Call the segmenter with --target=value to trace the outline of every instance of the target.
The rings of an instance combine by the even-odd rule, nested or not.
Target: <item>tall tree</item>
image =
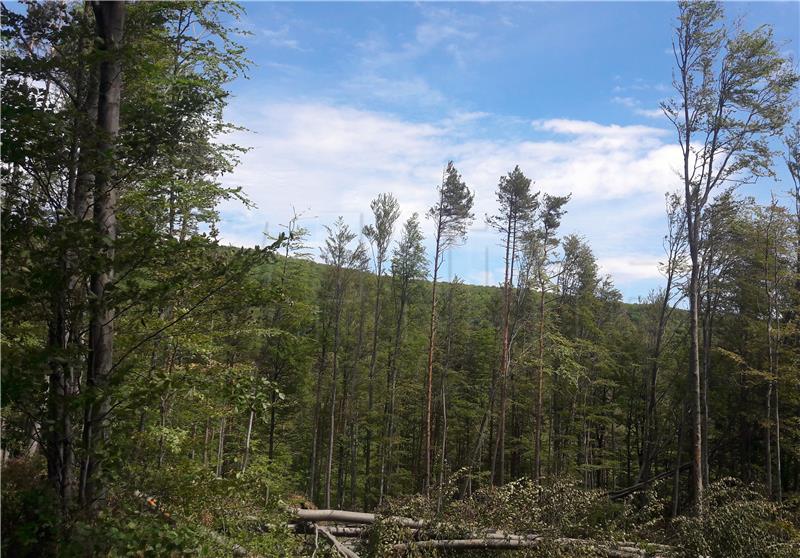
[[[552,254],[558,245],[556,234],[565,211],[564,206],[569,200],[570,196],[552,196],[545,194],[539,211],[537,229],[530,235],[529,250],[534,267],[539,298],[538,303],[538,341],[536,375],[536,396],[534,410],[535,423],[534,438],[534,457],[533,476],[537,484],[541,479],[541,470],[544,382],[545,369],[546,309],[547,296],[551,283],[550,271]]]
[[[472,209],[474,197],[460,175],[451,160],[444,171],[442,181],[438,188],[438,200],[429,210],[426,216],[434,222],[434,251],[431,293],[430,319],[427,366],[424,459],[425,466],[424,487],[427,494],[431,485],[432,441],[432,397],[434,354],[436,342],[437,286],[440,269],[447,251],[465,240],[467,230],[473,219]]]
[[[340,216],[332,227],[326,227],[328,235],[321,253],[323,260],[329,267],[329,292],[330,296],[329,307],[332,335],[331,353],[332,357],[332,367],[330,387],[329,429],[328,449],[325,482],[325,504],[329,509],[331,501],[331,489],[336,426],[337,384],[340,360],[342,313],[344,306],[347,286],[346,271],[361,265],[366,256],[364,247],[360,242],[354,247],[350,247],[357,235],[344,222]]]
[[[676,306],[681,300],[680,282],[683,262],[686,256],[685,227],[685,219],[682,199],[678,194],[666,195],[666,207],[668,230],[663,243],[666,259],[660,267],[666,281],[662,291],[658,293],[657,301],[658,307],[658,315],[653,336],[652,349],[649,356],[648,375],[644,384],[646,389],[642,455],[638,481],[642,482],[650,480],[652,465],[656,457],[657,433],[657,387],[661,363],[663,345],[668,322]]]
[[[377,360],[383,286],[382,281],[384,268],[388,255],[388,251],[395,224],[399,216],[399,204],[392,194],[384,193],[375,198],[370,204],[374,217],[374,225],[366,225],[363,232],[370,244],[375,272],[375,297],[373,313],[373,320],[372,343],[369,370],[367,428],[365,446],[364,510],[368,509],[370,504],[372,473],[371,462],[374,382]]]
[[[384,422],[385,428],[381,448],[379,490],[379,505],[389,487],[387,473],[392,464],[392,454],[395,431],[396,397],[400,356],[403,334],[406,328],[408,306],[410,305],[413,285],[425,278],[427,271],[427,264],[423,242],[424,238],[420,226],[418,214],[414,213],[404,224],[401,236],[394,251],[391,266],[395,311],[393,340],[388,359],[386,385],[387,397],[384,407]]]
[[[690,392],[692,467],[692,500],[698,512],[702,513],[702,423],[700,363],[699,356],[700,236],[702,212],[713,192],[720,188],[750,181],[755,177],[771,173],[771,153],[767,138],[780,133],[787,121],[789,113],[789,97],[797,77],[773,40],[770,27],[760,27],[751,32],[738,30],[730,37],[723,24],[723,9],[718,3],[705,1],[681,1],[673,46],[675,69],[673,83],[677,97],[662,103],[663,111],[676,129],[682,156],[681,178],[683,182],[687,238],[691,263],[688,290],[690,343],[688,369]]]
[[[114,281],[115,242],[117,237],[117,208],[119,180],[116,165],[116,142],[119,131],[122,82],[122,45],[125,22],[126,4],[122,1],[92,2],[98,43],[102,56],[99,66],[99,84],[97,122],[97,163],[94,182],[94,222],[98,237],[97,254],[98,266],[91,279],[91,293],[94,300],[90,321],[90,347],[87,375],[87,385],[91,392],[85,412],[84,427],[84,462],[82,466],[80,492],[84,504],[94,504],[104,498],[102,475],[104,445],[107,439],[107,422],[110,409],[110,401],[107,393],[113,361],[115,310],[107,291]]]
[[[530,190],[531,180],[524,175],[517,165],[511,172],[500,178],[496,194],[499,207],[499,214],[487,217],[487,223],[502,235],[502,245],[504,249],[504,269],[501,338],[501,356],[499,370],[500,398],[498,415],[497,438],[492,460],[493,483],[504,484],[505,464],[505,432],[506,428],[508,376],[510,361],[510,315],[512,303],[515,265],[519,249],[518,244],[521,235],[525,232],[538,205],[538,192],[532,194]]]

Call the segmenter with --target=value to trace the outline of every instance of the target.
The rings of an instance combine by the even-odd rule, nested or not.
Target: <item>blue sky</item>
[[[560,232],[582,234],[591,245],[603,271],[610,274],[626,300],[633,300],[663,283],[658,270],[664,232],[664,193],[680,185],[674,170],[680,162],[673,131],[658,109],[658,102],[671,94],[671,41],[677,8],[673,2],[581,3],[244,3],[247,13],[241,25],[253,34],[242,39],[254,64],[249,79],[236,81],[227,117],[250,131],[235,134],[235,142],[253,148],[225,183],[242,186],[255,205],[251,210],[229,203],[222,208],[222,241],[239,245],[263,244],[263,232],[277,233],[296,207],[312,232],[312,245],[321,243],[325,226],[341,214],[353,228],[370,221],[369,200],[387,190],[400,200],[404,218],[416,211],[422,214],[433,202],[443,165],[451,158],[476,194],[475,220],[466,245],[454,251],[445,272],[478,284],[497,284],[502,278],[502,254],[497,236],[485,227],[484,214],[495,212],[495,188],[499,177],[518,163],[540,191],[573,195]],[[769,23],[786,52],[798,57],[800,3],[726,3],[728,18],[743,16],[746,28]],[[763,200],[789,186],[769,179],[741,191]],[[779,178],[788,179],[779,162]]]

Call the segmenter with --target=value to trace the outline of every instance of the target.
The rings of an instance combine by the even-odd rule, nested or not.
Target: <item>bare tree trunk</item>
[[[439,513],[442,505],[445,474],[447,439],[447,411],[446,388],[446,370],[443,374],[441,388],[442,410],[442,434],[440,458],[439,484],[438,488],[437,513]]]
[[[533,472],[534,480],[537,484],[540,482],[541,474],[541,450],[543,398],[544,378],[544,354],[545,287],[543,278],[540,276],[540,296],[538,314],[539,319],[538,348],[537,378],[536,383],[537,389],[535,413],[534,466]],[[540,274],[545,273],[541,269]]]
[[[775,401],[774,406],[775,438],[776,458],[776,472],[775,495],[776,502],[782,502],[782,496],[783,492],[782,487],[781,441],[780,438],[780,424],[779,401],[779,385],[777,379],[774,386]]]
[[[320,441],[321,401],[321,388],[324,371],[326,365],[327,351],[327,325],[323,321],[323,328],[321,344],[322,348],[320,354],[315,392],[312,445],[309,469],[309,481],[308,490],[309,498],[313,501],[315,500],[317,485],[317,478],[318,450]]]
[[[273,391],[271,398],[270,414],[268,434],[268,457],[269,461],[272,461],[274,457],[274,438],[276,419],[276,408],[277,397],[275,392]]]
[[[191,446],[189,459],[192,461],[195,459],[195,455],[196,451],[195,446],[196,446],[195,441],[196,439],[197,427],[196,423],[192,423],[192,429],[190,439]]]
[[[767,303],[767,329],[769,377],[766,396],[765,448],[766,452],[765,475],[766,492],[769,498],[773,499],[772,451],[771,438],[773,413],[772,408],[772,393],[775,385],[777,373],[773,315],[776,313],[774,290],[778,285],[773,284],[770,289],[770,236],[773,220],[775,202],[773,197],[773,204],[770,208],[770,212],[765,233],[764,260],[764,284]],[[775,265],[778,265],[776,257]]]
[[[503,316],[500,373],[500,406],[498,418],[497,443],[492,462],[492,483],[496,482],[500,485],[504,484],[505,460],[505,434],[507,387],[507,379],[509,364],[509,326],[511,289],[510,278],[510,269],[512,265],[511,243],[512,225],[510,217],[507,226],[507,230],[505,246],[503,297]],[[498,461],[497,471],[495,471],[495,455]]]
[[[251,409],[249,415],[248,425],[246,431],[244,450],[241,469],[242,472],[245,472],[247,468],[249,460],[250,452],[251,439],[255,414],[255,410]]]
[[[380,474],[379,505],[383,502],[384,495],[388,489],[387,468],[391,464],[392,446],[396,394],[397,372],[403,323],[405,312],[407,285],[401,286],[400,301],[400,306],[395,327],[394,346],[390,355],[389,372],[387,378],[387,386],[389,398],[385,421],[386,427],[384,443],[384,449],[381,456]]]
[[[220,420],[219,434],[217,454],[217,461],[216,476],[221,478],[223,473],[224,457],[225,432],[226,422],[226,418],[224,415]]]
[[[105,487],[102,479],[104,447],[108,439],[108,417],[110,406],[108,391],[113,362],[114,328],[115,310],[106,295],[106,290],[114,282],[114,245],[117,233],[116,207],[118,195],[114,178],[114,160],[115,144],[119,129],[120,99],[122,84],[122,66],[119,51],[122,43],[126,9],[123,1],[93,2],[99,48],[107,54],[100,63],[97,130],[98,134],[97,149],[98,163],[95,175],[94,219],[98,240],[98,256],[103,265],[92,277],[91,288],[94,301],[90,323],[90,348],[87,375],[87,387],[93,395],[86,406],[84,422],[84,461],[81,480],[81,501],[87,505],[99,504],[105,497]]]
[[[161,431],[159,436],[159,440],[157,464],[157,468],[161,468],[163,464],[165,450],[164,443],[164,430],[166,427],[167,406],[166,395],[161,395],[159,409],[159,424]]]
[[[325,495],[326,508],[330,508],[331,486],[336,423],[335,418],[337,389],[338,357],[340,332],[341,296],[341,286],[339,283],[340,279],[337,278],[337,286],[334,331],[333,362],[331,387],[331,402],[329,420],[329,439],[326,472],[326,497]]]
[[[684,442],[684,437],[685,405],[682,404],[681,417],[679,425],[674,471],[673,486],[672,513],[673,518],[677,517],[680,503],[680,481],[681,459],[681,455]]]
[[[771,436],[772,427],[771,423],[772,415],[772,411],[771,407],[772,401],[772,394],[773,382],[769,381],[767,386],[766,399],[766,423],[764,428],[765,432],[765,484],[767,495],[771,500],[773,496],[772,467],[772,459]]]
[[[703,480],[704,486],[708,486],[710,481],[709,452],[709,412],[708,399],[709,381],[713,327],[713,308],[710,307],[711,304],[710,295],[707,299],[705,315],[703,321],[703,360],[701,389],[702,421],[701,427],[702,431],[702,464]]]
[[[440,227],[437,227],[437,232],[435,249],[434,270],[432,284],[428,356],[427,365],[426,402],[425,437],[425,466],[424,489],[425,493],[429,495],[431,480],[432,420],[432,394],[434,353],[436,340],[436,317],[437,295],[437,283],[441,257],[440,250]]]
[[[691,457],[692,471],[691,496],[692,502],[698,515],[702,514],[703,470],[702,447],[702,418],[699,350],[699,294],[700,286],[698,253],[699,245],[699,211],[695,211],[691,205],[687,205],[688,239],[691,261],[691,271],[688,291],[689,301],[689,330],[690,344],[688,374],[690,395],[691,441]],[[692,195],[687,181],[687,200]]]
[[[371,426],[372,422],[374,390],[374,379],[377,360],[378,337],[381,311],[382,279],[382,261],[377,261],[376,286],[376,293],[373,317],[373,331],[371,353],[368,383],[368,412],[366,425],[367,427],[365,445],[365,468],[364,491],[364,511],[368,509],[370,502],[369,503],[372,476],[371,471],[371,462],[372,430]]]
[[[207,418],[206,420],[204,442],[203,449],[203,466],[206,467],[208,466],[208,448],[210,440],[211,432],[211,419]]]

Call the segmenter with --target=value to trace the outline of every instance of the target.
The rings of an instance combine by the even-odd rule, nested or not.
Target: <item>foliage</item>
[[[800,522],[798,516],[765,499],[759,492],[735,479],[727,478],[713,483],[704,494],[704,509],[709,510],[701,517],[679,517],[674,524],[681,543],[681,553],[687,557],[700,555],[714,557],[747,558],[769,557],[774,558],[796,556],[800,548]]]

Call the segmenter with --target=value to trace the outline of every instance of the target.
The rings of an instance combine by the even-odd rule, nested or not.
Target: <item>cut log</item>
[[[349,526],[325,525],[326,529],[335,537],[355,538],[359,538],[365,533],[365,528],[361,526]],[[315,534],[315,524],[303,522],[288,525],[290,529],[299,534]]]
[[[534,535],[521,536],[517,535],[504,535],[496,533],[478,538],[416,541],[396,544],[391,548],[398,553],[414,548],[419,549],[430,549],[477,550],[482,549],[513,550],[539,547],[545,539],[540,536]],[[660,558],[663,554],[654,554],[636,547],[628,546],[608,546],[602,543],[578,539],[559,538],[552,541],[561,546],[576,546],[593,548],[609,558]]]
[[[423,549],[432,549],[436,548],[469,550],[480,549],[503,549],[530,548],[538,546],[541,543],[537,540],[511,539],[489,538],[482,538],[478,539],[463,539],[433,540],[417,541],[405,543],[401,543],[393,545],[393,550],[400,552],[414,548]]]
[[[512,550],[538,547],[547,539],[562,547],[580,547],[593,549],[610,558],[657,558],[670,555],[674,549],[666,545],[647,544],[647,550],[643,550],[630,542],[608,543],[582,539],[564,538],[546,539],[540,534],[514,534],[499,530],[490,530],[479,533],[464,533],[460,539],[438,539],[411,541],[392,545],[394,552],[403,552],[414,548],[427,549],[479,550],[483,549]],[[340,554],[349,558],[355,558],[355,553],[343,545],[336,537],[362,537],[366,528],[358,525],[372,525],[377,519],[375,514],[340,510],[317,510],[291,509],[296,518],[289,523],[296,532],[310,534],[318,532],[323,534]],[[403,517],[384,517],[381,521],[392,522],[414,529],[420,529],[426,527],[441,528],[443,524],[432,524],[425,521]],[[323,527],[315,522],[324,522],[347,524],[347,525],[330,525]],[[635,488],[630,486],[626,491]]]
[[[330,522],[350,524],[373,524],[376,520],[376,515],[371,513],[356,512],[352,511],[324,509],[320,510],[292,509],[291,511],[300,521],[317,522]],[[417,528],[423,528],[427,523],[423,521],[402,517],[389,517],[382,520],[394,522],[406,527]]]

